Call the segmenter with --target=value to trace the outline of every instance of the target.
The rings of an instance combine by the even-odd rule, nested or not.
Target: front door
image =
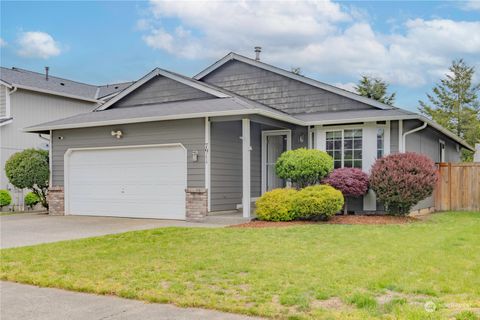
[[[278,158],[282,153],[290,149],[290,131],[281,130],[283,131],[271,131],[263,133],[263,141],[262,145],[263,149],[263,173],[264,171],[263,178],[264,178],[263,185],[263,192],[278,188],[286,187],[286,180],[279,178],[276,174],[275,166]]]

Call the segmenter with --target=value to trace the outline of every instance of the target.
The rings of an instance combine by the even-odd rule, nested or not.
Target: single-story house
[[[24,128],[42,122],[52,121],[76,114],[92,111],[98,104],[106,101],[122,90],[129,86],[131,82],[98,86],[79,82],[54,76],[49,73],[47,67],[45,74],[15,67],[11,68],[0,67],[0,189],[8,189],[13,199],[13,209],[23,210],[23,200],[27,190],[20,190],[14,187],[7,179],[4,168],[7,160],[15,153],[28,148],[49,149],[49,136],[36,135],[23,132]]]
[[[335,167],[356,167],[368,172],[377,158],[392,153],[410,151],[426,154],[437,162],[459,162],[461,148],[473,149],[465,141],[434,122],[416,113],[393,107],[339,88],[234,53],[230,53],[192,78],[161,69],[155,69],[91,112],[25,128],[27,132],[49,134],[51,141],[51,213],[60,214],[116,216],[173,219],[200,219],[212,212],[240,210],[244,217],[250,217],[253,200],[268,190],[285,186],[286,182],[275,175],[274,165],[279,155],[286,150],[302,147],[324,150],[334,157]],[[379,209],[374,193],[371,192],[348,207],[357,212],[371,212]],[[426,199],[418,208],[432,208],[432,199]]]

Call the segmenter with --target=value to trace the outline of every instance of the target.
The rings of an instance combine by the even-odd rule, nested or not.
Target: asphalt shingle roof
[[[134,82],[129,82],[98,86],[74,81],[49,75],[48,80],[46,79],[46,75],[28,70],[17,68],[9,68],[1,67],[0,72],[0,79],[5,82],[11,85],[17,85],[31,88],[33,90],[37,89],[39,90],[55,92],[61,95],[67,95],[85,99],[96,100],[111,94],[122,90],[131,85]]]

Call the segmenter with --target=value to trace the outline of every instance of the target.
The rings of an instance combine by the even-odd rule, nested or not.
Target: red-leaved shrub
[[[371,170],[370,185],[377,195],[378,199],[384,203],[388,212],[392,214],[408,214],[412,206],[431,195],[437,180],[437,171],[434,162],[426,156],[411,152],[388,155],[377,160]]]
[[[367,193],[369,185],[369,179],[367,174],[360,169],[356,168],[338,168],[333,171],[327,178],[323,180],[323,183],[327,184],[341,191],[344,197],[358,197],[362,196]],[[345,202],[344,213],[347,214],[347,202]]]

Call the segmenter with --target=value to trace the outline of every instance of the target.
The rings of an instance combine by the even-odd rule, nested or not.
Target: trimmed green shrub
[[[27,149],[25,150],[14,154],[5,162],[5,169],[6,175],[10,182],[16,187],[20,189],[29,188],[40,198],[40,201],[45,208],[49,208],[46,197],[49,183],[49,156],[47,151],[32,149]]]
[[[40,202],[40,198],[34,193],[32,192],[30,192],[25,195],[24,200],[25,205],[26,205],[32,209],[34,206]]]
[[[12,198],[8,190],[2,190],[4,189],[0,190],[0,209],[1,209],[5,206],[7,206],[11,204],[12,200]]]
[[[290,221],[296,218],[292,209],[292,205],[297,192],[296,190],[287,188],[281,189],[275,189],[265,193],[256,201],[256,212],[257,218],[261,220],[272,221]]]
[[[303,188],[307,186],[316,184],[333,171],[334,166],[332,157],[325,152],[321,150],[300,148],[301,149],[291,150],[287,151],[281,154],[276,163],[276,173],[280,178],[289,180],[299,188]]]
[[[326,220],[342,209],[344,202],[344,197],[340,191],[328,185],[318,185],[307,187],[301,190],[295,195],[293,203],[293,211],[296,217],[304,219],[313,219]]]

